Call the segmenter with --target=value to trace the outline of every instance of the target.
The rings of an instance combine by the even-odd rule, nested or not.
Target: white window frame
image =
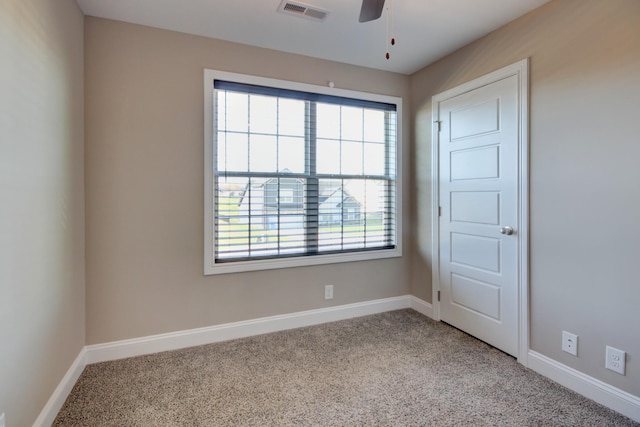
[[[205,69],[204,74],[204,269],[204,275],[209,275],[275,269],[391,258],[402,256],[402,177],[403,173],[402,162],[402,98],[308,84],[273,79],[241,74]],[[395,185],[395,248],[365,251],[271,259],[260,259],[227,263],[215,263],[214,202],[215,187],[214,172],[214,102],[214,80],[220,80],[307,92],[373,101],[396,105],[397,126],[395,150],[396,174]]]

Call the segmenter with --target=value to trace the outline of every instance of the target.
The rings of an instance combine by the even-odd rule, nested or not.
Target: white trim
[[[433,96],[432,101],[432,115],[434,124],[432,132],[432,157],[431,161],[432,179],[432,292],[433,317],[436,320],[440,320],[440,306],[437,296],[440,289],[439,228],[439,137],[438,126],[434,125],[439,121],[439,103],[445,100],[514,75],[518,77],[519,100],[518,104],[519,138],[518,160],[519,164],[518,201],[518,269],[519,273],[518,280],[518,361],[525,366],[528,366],[527,358],[529,347],[529,321],[528,302],[529,276],[528,239],[529,209],[528,205],[529,195],[529,166],[528,156],[529,148],[528,113],[528,74],[529,62],[527,57],[518,62]]]
[[[409,301],[409,307],[414,310],[432,319],[433,319],[433,305],[423,300],[412,295],[408,295]]]
[[[431,209],[432,215],[432,293],[433,319],[437,321],[441,321],[440,314],[440,306],[438,297],[440,288],[440,261],[439,216],[440,212],[439,189],[439,127],[439,105],[435,95],[432,99],[432,119],[433,117],[432,130],[431,170],[432,178],[432,205]]]
[[[370,301],[260,318],[194,329],[88,346],[86,348],[88,364],[190,347],[296,328],[314,325],[411,307],[411,301],[409,296],[394,297]]]
[[[283,268],[401,257],[403,244],[402,221],[403,217],[402,206],[402,179],[403,175],[402,154],[403,139],[402,132],[403,127],[402,98],[398,97],[281,80],[213,70],[204,68],[204,209],[204,274],[208,275]],[[215,263],[213,234],[214,230],[213,212],[214,206],[213,196],[214,192],[213,183],[214,157],[213,143],[214,97],[214,80],[224,80],[242,83],[343,97],[386,103],[396,105],[397,124],[396,129],[396,177],[395,210],[396,214],[395,229],[395,249],[369,251],[263,260],[258,260],[227,263]]]
[[[56,388],[33,424],[34,427],[38,427],[51,426],[75,384],[82,373],[86,365],[86,347],[83,347],[74,361]]]
[[[214,240],[208,236],[213,236],[214,228],[213,213],[214,205],[213,198],[214,194],[212,186],[213,180],[213,145],[212,141],[214,129],[214,112],[213,108],[214,96],[214,90],[213,81],[215,76],[211,70],[205,69],[203,82],[204,86],[204,237],[204,274],[207,275],[210,268],[211,262],[214,258]]]
[[[518,191],[519,215],[518,221],[519,237],[519,275],[519,350],[518,361],[525,366],[528,366],[528,355],[530,343],[529,338],[529,62],[527,58],[513,65],[517,70],[519,89],[519,128],[520,134],[519,157],[519,187]]]
[[[548,357],[534,351],[529,351],[528,358],[529,368],[542,375],[590,399],[622,414],[640,423],[640,398],[583,373],[556,361]]]

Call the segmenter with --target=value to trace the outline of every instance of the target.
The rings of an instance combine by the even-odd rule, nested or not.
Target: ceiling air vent
[[[289,0],[283,0],[278,8],[278,11],[284,13],[301,17],[317,21],[324,21],[329,13],[328,11],[320,8],[302,3]]]

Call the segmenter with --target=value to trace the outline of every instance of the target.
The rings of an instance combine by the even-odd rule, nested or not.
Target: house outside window
[[[390,97],[205,70],[205,274],[213,274],[392,257],[401,256],[400,187],[397,160],[399,156],[399,129],[401,98]]]

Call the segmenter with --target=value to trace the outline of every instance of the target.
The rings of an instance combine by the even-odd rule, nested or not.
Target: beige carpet
[[[226,342],[87,366],[55,421],[55,426],[640,426],[631,420],[568,390],[521,366],[512,358],[447,325],[435,322],[410,309]]]

